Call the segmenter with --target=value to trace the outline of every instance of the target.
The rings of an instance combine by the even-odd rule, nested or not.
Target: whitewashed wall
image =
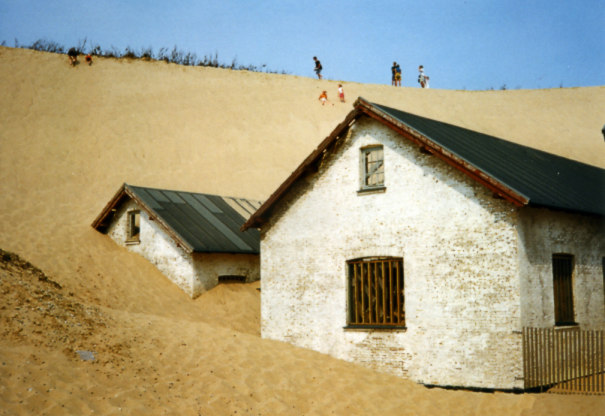
[[[424,154],[391,131],[375,122],[360,120],[353,127],[352,135],[306,184],[297,184],[262,231],[261,249],[262,301],[261,300],[262,337],[287,341],[294,344],[428,384],[498,388],[522,388],[521,318],[516,225],[517,212],[509,203],[492,197],[492,193],[433,156]],[[346,330],[347,292],[346,260],[364,256],[398,256],[404,258],[406,331]],[[360,147],[373,144],[384,144],[386,192],[358,195]]]
[[[128,211],[140,209],[134,201],[131,200],[121,206],[108,230],[108,235],[118,244],[126,247],[130,250],[141,255],[153,264],[166,276],[193,298],[214,287],[218,282],[218,275],[241,275],[246,276],[246,281],[259,280],[259,256],[244,254],[196,253],[192,255],[187,253],[176,245],[172,239],[165,234],[155,221],[150,220],[146,212],[140,210],[140,243],[126,242],[127,231]]]
[[[574,214],[543,209],[527,208],[521,211],[519,232],[520,246],[520,271],[522,286],[522,314],[524,326],[541,327],[551,327],[555,326],[552,257],[553,253],[566,253],[574,256],[574,269],[572,275],[572,285],[575,319],[582,329],[605,329],[605,281],[603,273],[603,259],[605,255],[605,222],[602,217]]]

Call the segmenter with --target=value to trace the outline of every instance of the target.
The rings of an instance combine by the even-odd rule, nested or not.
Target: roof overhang
[[[176,245],[188,253],[192,253],[195,249],[188,244],[185,240],[162,220],[160,216],[144,203],[129,186],[128,184],[124,183],[93,222],[92,227],[101,232],[105,232],[111,223],[118,208],[125,202],[130,199],[134,201],[139,206],[141,210],[145,211],[150,218],[159,225],[159,226],[169,237],[173,239]]]
[[[381,109],[360,96],[354,104],[354,108],[336,128],[319,145],[258,209],[240,229],[244,231],[249,228],[257,228],[266,223],[273,207],[285,194],[293,184],[314,166],[332,146],[336,142],[345,136],[349,128],[360,117],[366,115],[398,133],[404,137],[481,184],[485,186],[499,196],[518,207],[525,206],[530,200],[494,178],[436,143],[428,137],[413,128],[391,116]]]
[[[474,166],[443,147],[439,145],[429,138],[413,128],[389,115],[376,106],[360,97],[355,104],[364,107],[364,113],[413,142],[427,151],[481,184],[485,186],[499,196],[505,199],[518,207],[529,204],[529,199]]]

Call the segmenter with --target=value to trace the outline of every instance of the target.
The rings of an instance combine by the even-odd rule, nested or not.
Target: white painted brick
[[[518,235],[536,232],[532,227],[548,227],[551,221],[540,220],[544,210],[518,209],[504,200],[494,198],[491,192],[435,157],[421,153],[418,148],[376,122],[362,119],[353,126],[352,133],[321,166],[318,172],[294,185],[261,231],[261,270],[262,282],[261,321],[263,337],[281,340],[429,384],[509,389],[523,387],[522,348],[520,330],[523,323],[534,322],[536,299],[549,299],[546,292],[533,293],[528,287],[536,277],[552,284],[549,265],[534,264],[527,257],[526,244],[541,244],[539,240],[523,239]],[[346,260],[375,255],[403,257],[405,274],[405,303],[407,331],[377,331],[345,330],[347,311]],[[386,192],[358,195],[360,147],[374,144],[384,144]],[[567,228],[559,232],[562,241],[567,241],[567,232],[577,224],[579,216],[571,214]],[[594,221],[586,221],[581,233],[593,236],[597,232]],[[578,252],[588,248],[584,237],[569,246]],[[592,251],[590,263],[604,254],[603,243]],[[592,275],[588,288],[603,290],[602,282]],[[603,309],[590,316],[582,306],[587,322],[598,315],[602,323]],[[548,245],[542,260],[551,262]],[[596,295],[590,304],[604,303]]]
[[[165,234],[155,221],[150,220],[145,211],[140,210],[140,243],[126,243],[127,229],[127,211],[140,209],[134,201],[130,200],[121,206],[108,230],[108,235],[118,244],[130,250],[143,256],[153,264],[167,277],[193,298],[214,287],[218,282],[218,275],[239,275],[246,276],[246,282],[257,281],[260,277],[259,255],[249,254],[197,253],[189,254],[175,244],[173,240]]]

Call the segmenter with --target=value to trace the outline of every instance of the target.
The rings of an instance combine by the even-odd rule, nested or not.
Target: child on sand
[[[320,102],[321,100],[322,105],[325,105],[328,101],[327,95],[327,91],[324,90],[320,95],[319,98]]]
[[[92,65],[92,57],[90,53],[86,55],[85,60],[88,64],[89,66]]]
[[[340,101],[344,103],[345,102],[344,91],[341,83],[340,85],[339,83],[338,88],[338,93]]]
[[[418,69],[419,73],[418,80],[422,88],[429,88],[429,78],[424,72],[423,64],[422,66],[421,64]]]

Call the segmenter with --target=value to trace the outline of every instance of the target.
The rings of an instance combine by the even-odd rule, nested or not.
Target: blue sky
[[[394,1],[328,0],[316,2],[301,0],[173,0],[169,1],[117,0],[0,0],[0,42],[5,41],[7,46],[30,44],[39,39],[54,41],[68,48],[86,40],[107,50],[114,47],[121,51],[128,47],[138,50],[150,47],[156,52],[163,47],[195,53],[199,58],[217,53],[221,62],[229,63],[235,58],[239,64],[262,66],[300,76],[313,77],[313,55],[321,59],[326,79],[390,85],[390,68],[393,61],[399,62],[403,70],[403,85],[417,87],[417,66],[423,64],[434,88],[478,90],[493,88],[526,89],[605,85],[605,0],[456,0]]]

